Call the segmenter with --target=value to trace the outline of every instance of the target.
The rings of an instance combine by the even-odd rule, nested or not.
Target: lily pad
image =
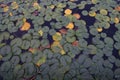
[[[30,45],[30,47],[34,48],[38,48],[40,45],[40,41],[36,39],[32,39],[34,40],[31,40]]]
[[[26,50],[27,49],[30,47],[30,41],[27,40],[23,40],[21,47],[20,45],[21,48]]]

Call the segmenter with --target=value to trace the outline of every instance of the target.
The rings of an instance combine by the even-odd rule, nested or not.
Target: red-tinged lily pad
[[[62,34],[66,34],[67,32],[67,30],[66,29],[62,29],[58,31]]]
[[[116,11],[120,11],[120,6],[118,6],[116,7],[115,8]]]
[[[29,51],[32,53],[36,53],[34,52],[38,49],[34,48],[29,48]]]
[[[50,44],[46,46],[44,47],[46,48],[50,48]]]
[[[74,46],[78,46],[79,44],[79,42],[77,41],[75,41],[71,44]]]

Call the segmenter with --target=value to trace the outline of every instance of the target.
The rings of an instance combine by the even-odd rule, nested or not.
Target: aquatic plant
[[[119,0],[18,0],[0,0],[0,80],[120,80],[120,23],[120,9]]]

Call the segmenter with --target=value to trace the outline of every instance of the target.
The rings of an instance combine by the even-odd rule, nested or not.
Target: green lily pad
[[[28,78],[32,76],[33,74],[34,76],[36,71],[33,63],[25,63],[24,65],[23,63],[23,68],[25,71],[24,77],[25,75],[26,77],[27,78]]]
[[[8,61],[5,62],[1,65],[0,69],[1,73],[3,71],[4,72],[5,70],[5,72],[9,71],[11,67],[11,63]]]
[[[17,65],[20,61],[19,57],[17,56],[13,56],[10,61],[13,65]]]
[[[66,40],[71,43],[72,41],[73,43],[76,39],[76,37],[66,37]]]
[[[11,35],[7,32],[4,32],[0,34],[1,38],[5,39],[3,40],[8,40],[10,36]]]
[[[27,52],[20,55],[21,60],[24,64],[25,61],[27,63],[32,61],[32,54]]]
[[[32,35],[30,34],[26,34],[22,36],[22,39],[31,40],[32,39]]]
[[[14,47],[13,45],[12,49],[12,53],[15,55],[20,55],[22,51],[19,47]]]
[[[22,39],[20,38],[17,38],[13,39],[10,43],[11,46],[21,46],[22,44]]]
[[[30,47],[30,41],[27,40],[23,40],[21,47],[20,45],[21,48],[26,50],[27,49]]]
[[[34,39],[32,41],[31,39],[30,46],[30,47],[34,48],[38,48],[40,45],[40,40]]]
[[[47,39],[43,39],[42,41],[41,39],[41,46],[44,47],[45,47],[49,45],[49,41]]]

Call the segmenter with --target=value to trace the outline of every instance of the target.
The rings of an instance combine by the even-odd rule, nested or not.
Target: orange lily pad
[[[70,15],[72,12],[72,10],[68,9],[67,9],[63,12],[67,15]]]
[[[120,11],[120,6],[118,6],[116,7],[115,8],[116,11]]]
[[[80,19],[80,14],[76,13],[74,13],[73,16],[77,18],[75,19]]]
[[[74,27],[74,25],[71,21],[66,27],[66,28],[71,29],[75,28]]]
[[[29,30],[31,26],[30,23],[26,22],[25,22],[20,29],[22,31],[28,31]]]

